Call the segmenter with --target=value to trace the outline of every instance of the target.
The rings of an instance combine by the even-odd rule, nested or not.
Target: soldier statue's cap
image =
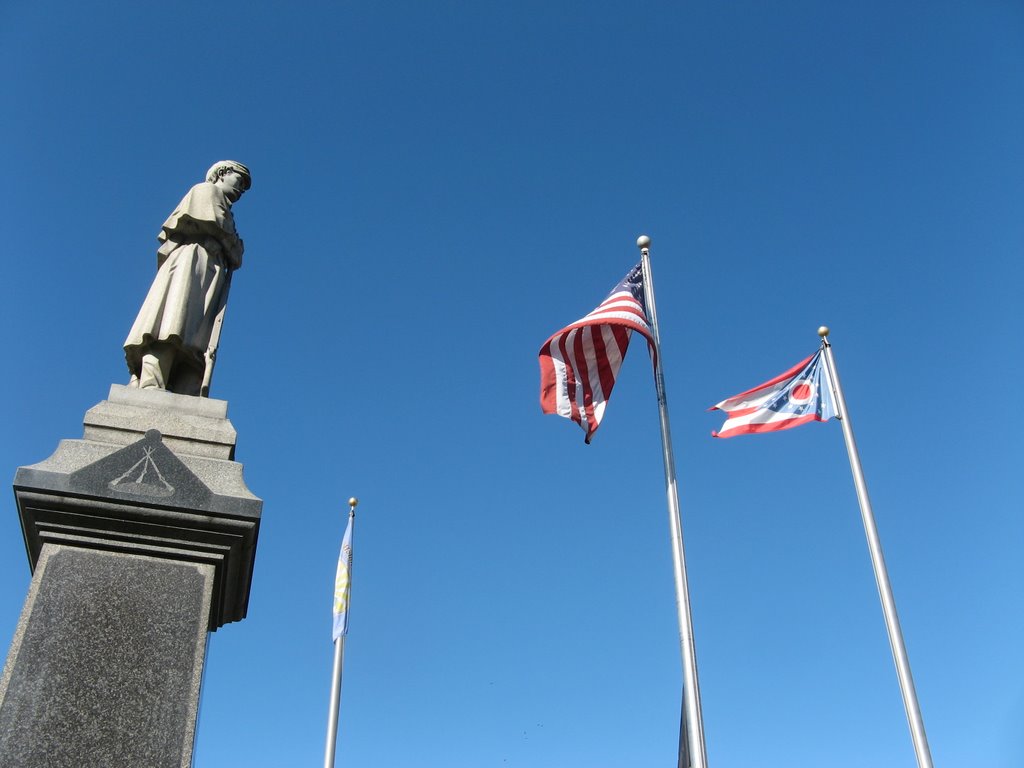
[[[246,191],[251,185],[251,175],[249,169],[244,164],[230,160],[222,160],[214,164],[207,172],[206,179],[209,182],[214,182],[218,177],[218,173],[223,169],[229,169],[234,171],[243,177]]]

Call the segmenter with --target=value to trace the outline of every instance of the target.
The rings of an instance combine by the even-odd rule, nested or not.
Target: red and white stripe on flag
[[[552,335],[541,348],[539,355],[541,374],[541,407],[544,414],[555,414],[571,419],[585,430],[587,444],[599,426],[628,347],[632,331],[638,331],[646,338],[653,363],[657,364],[652,332],[648,322],[644,303],[642,273],[639,263],[616,287],[598,307],[584,317]]]

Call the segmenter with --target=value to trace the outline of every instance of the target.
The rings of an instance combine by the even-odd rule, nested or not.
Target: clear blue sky
[[[831,326],[936,765],[1010,768],[1024,764],[1024,538],[1020,395],[1024,219],[1024,7],[1018,2],[471,2],[81,4],[7,1],[0,9],[0,208],[4,213],[0,322],[6,333],[0,465],[8,473],[49,456],[62,438],[80,438],[82,414],[127,378],[121,345],[153,276],[158,225],[215,159],[234,158],[251,166],[254,187],[235,208],[247,260],[234,281],[213,395],[228,400],[249,487],[266,502],[248,618],[211,635],[195,766],[315,766],[322,760],[331,662],[329,601],[347,497],[360,496],[338,764],[398,768],[652,768],[675,765],[681,673],[654,390],[645,350],[635,343],[593,446],[573,423],[539,413],[536,352],[548,334],[590,310],[637,260],[636,236],[650,234],[675,442],[710,766],[717,768],[911,767],[914,759],[838,423],[806,426],[786,433],[713,441],[721,417],[704,409],[783,370],[815,350],[819,324]],[[0,510],[0,637],[7,648],[30,580],[11,495]]]

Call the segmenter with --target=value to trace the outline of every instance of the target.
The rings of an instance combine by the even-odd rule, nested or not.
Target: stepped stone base
[[[187,768],[190,764],[208,632],[246,615],[262,502],[245,487],[241,466],[233,461],[236,434],[226,416],[227,402],[113,385],[107,400],[87,411],[83,439],[62,441],[50,459],[17,470],[14,488],[33,581],[0,683],[0,765],[32,768],[123,766]]]

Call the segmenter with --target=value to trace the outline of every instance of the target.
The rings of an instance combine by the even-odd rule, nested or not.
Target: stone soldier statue
[[[236,233],[231,207],[252,184],[248,167],[228,159],[214,164],[207,173],[206,180],[191,189],[164,223],[157,240],[161,243],[157,253],[158,272],[124,345],[126,361],[131,374],[130,386],[162,389],[186,395],[207,395],[231,274],[242,263],[243,243]]]

